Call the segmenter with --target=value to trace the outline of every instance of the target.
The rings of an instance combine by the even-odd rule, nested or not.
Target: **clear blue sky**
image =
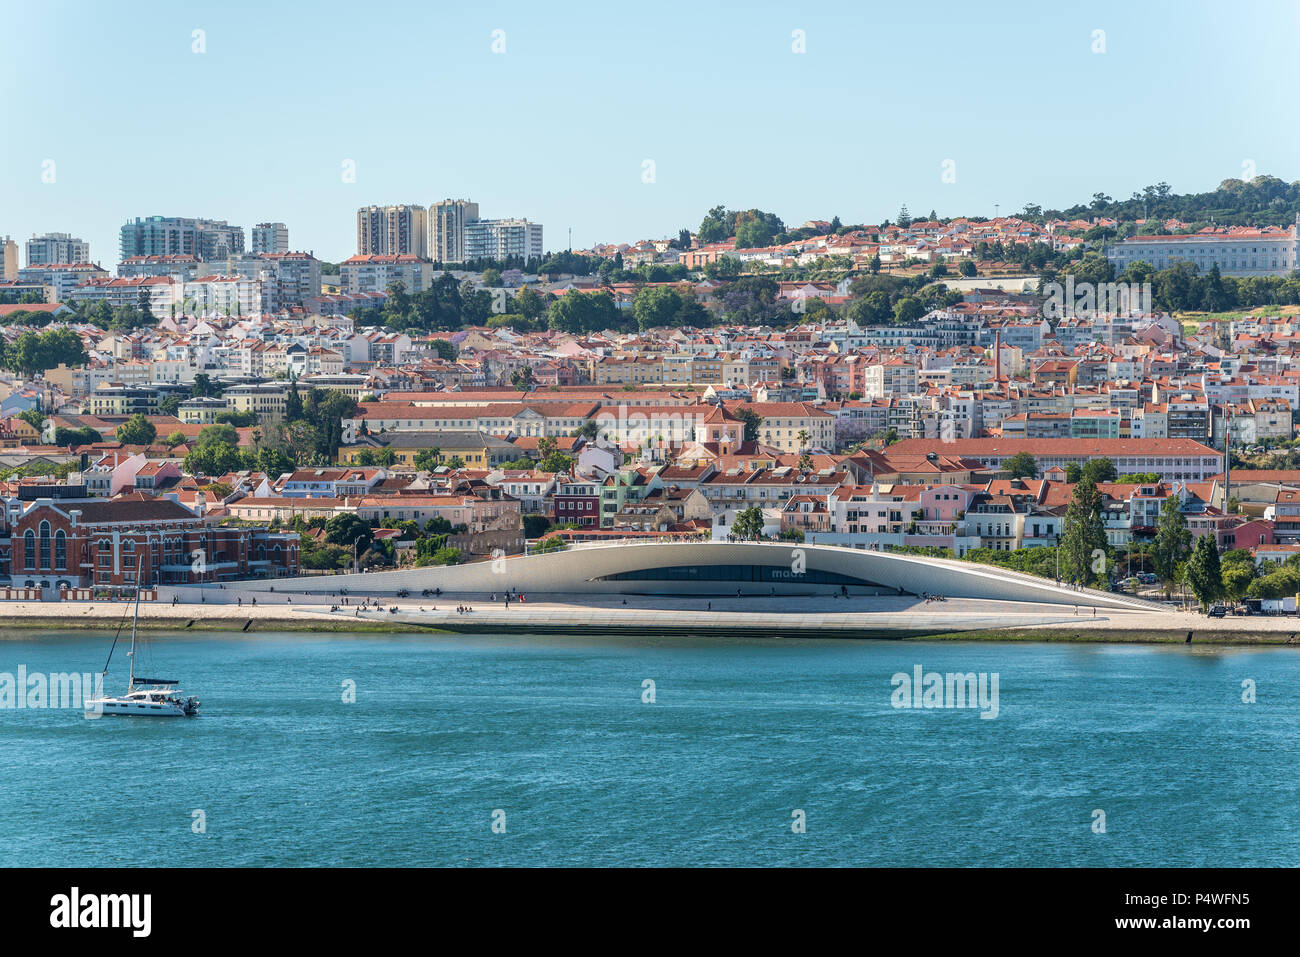
[[[1299,178],[1300,134],[1293,109],[1300,4],[1289,2],[890,3],[652,3],[484,3],[40,2],[4,0],[0,22],[0,231],[21,243],[33,232],[67,231],[91,241],[92,257],[111,268],[117,257],[117,229],[127,218],[155,214],[288,223],[292,245],[333,261],[354,253],[356,207],[468,196],[489,216],[523,216],[544,224],[547,249],[563,248],[571,225],[574,246],[676,234],[714,204],[771,209],[789,223],[838,215],[846,222],[879,222],[906,203],[914,214],[986,214],[1085,201],[1097,190],[1118,197],[1164,179],[1178,192],[1203,190],[1242,173],[1243,160],[1288,181]],[[206,54],[191,53],[194,29],[206,32]],[[356,183],[341,182],[341,163],[356,161]],[[494,29],[505,31],[506,53],[491,52]],[[791,52],[796,28],[806,35],[806,54]],[[645,159],[655,161],[655,183],[641,182]],[[44,160],[54,160],[55,183],[41,182]],[[1091,52],[1097,29],[1105,30],[1106,53]],[[946,159],[955,161],[956,182],[941,181]]]

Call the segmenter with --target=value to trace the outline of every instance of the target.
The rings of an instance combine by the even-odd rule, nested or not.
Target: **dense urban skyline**
[[[1253,15],[1225,20],[1210,6],[1180,6],[1176,22],[1160,9],[1094,4],[1085,12],[1045,10],[1031,4],[991,13],[950,5],[913,11],[796,10],[769,4],[744,13],[664,6],[641,15],[430,9],[404,10],[400,32],[382,15],[336,29],[349,7],[323,3],[308,19],[288,8],[263,10],[248,4],[146,5],[130,17],[85,3],[13,10],[13,27],[0,38],[0,70],[15,89],[52,61],[63,65],[43,80],[42,95],[10,98],[1,109],[17,135],[0,160],[5,187],[1,232],[22,243],[33,233],[64,231],[88,240],[94,260],[111,265],[121,224],[136,216],[175,215],[223,219],[247,228],[265,220],[289,223],[294,246],[333,262],[353,253],[355,214],[360,206],[471,196],[484,207],[546,224],[548,250],[597,243],[673,235],[715,204],[771,209],[791,224],[815,217],[879,223],[905,203],[917,214],[983,215],[1082,202],[1099,190],[1119,198],[1160,180],[1185,193],[1258,171],[1286,176],[1299,134],[1283,122],[1290,92],[1275,68],[1292,54],[1296,14],[1287,4],[1253,4]],[[175,82],[153,85],[141,101],[131,65],[145,57]],[[388,49],[383,77],[365,73],[355,51]],[[49,102],[60,97],[81,104],[67,122],[48,123]],[[1202,63],[1230,70],[1234,83],[1205,82]],[[634,26],[641,39],[634,47],[618,39]],[[344,182],[347,160],[355,163],[355,182]]]

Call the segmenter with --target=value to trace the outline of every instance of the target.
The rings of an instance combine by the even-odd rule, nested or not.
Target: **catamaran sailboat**
[[[88,714],[111,716],[178,717],[196,717],[200,703],[197,698],[185,695],[178,689],[178,681],[136,677],[135,672],[140,589],[137,585],[130,653],[130,676],[126,694],[122,696],[102,696],[87,701],[85,706]],[[100,681],[107,673],[117,641],[116,635]]]

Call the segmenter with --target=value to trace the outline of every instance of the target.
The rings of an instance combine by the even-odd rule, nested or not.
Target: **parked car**
[[[1225,606],[1221,604],[1215,604],[1207,612],[1208,617],[1215,618],[1224,618],[1227,610]]]

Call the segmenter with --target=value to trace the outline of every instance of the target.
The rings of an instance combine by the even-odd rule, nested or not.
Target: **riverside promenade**
[[[359,596],[342,606],[340,600],[261,593],[222,603],[143,603],[140,607],[141,627],[152,631],[345,632],[349,631],[502,633],[764,637],[933,638],[988,640],[1186,643],[1189,632],[1194,643],[1300,645],[1300,619],[1293,617],[1249,617],[1214,619],[1175,610],[1098,609],[994,600],[957,598],[928,602],[909,597],[878,596],[853,598],[766,596],[716,598],[653,596],[554,596],[547,600],[512,601],[508,609],[500,597],[464,595],[440,599],[417,598],[391,599],[358,611]],[[19,629],[108,631],[130,626],[131,604],[119,602],[0,602],[0,636]]]

